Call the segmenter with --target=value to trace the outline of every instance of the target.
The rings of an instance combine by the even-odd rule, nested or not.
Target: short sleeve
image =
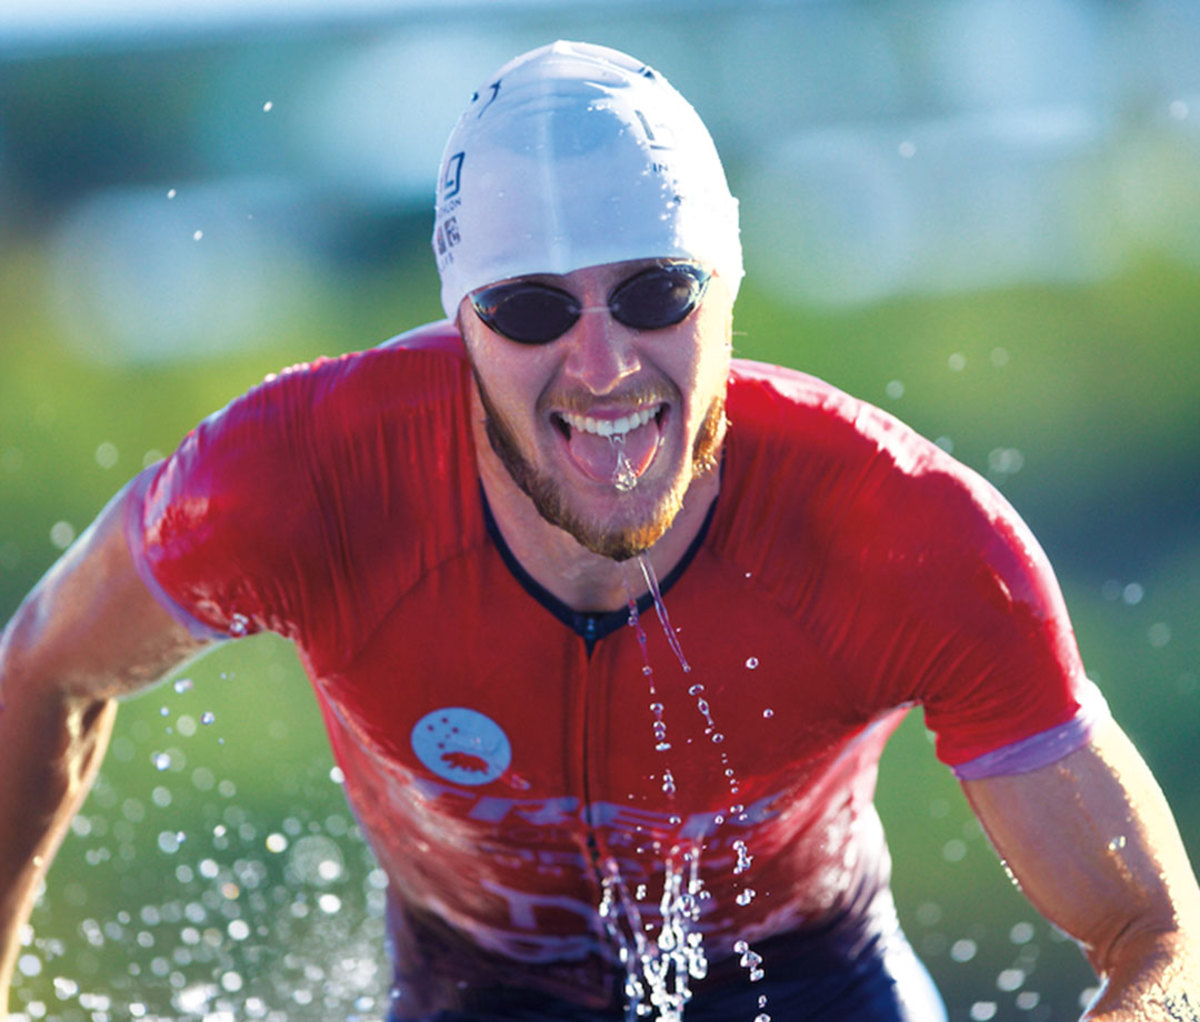
[[[899,706],[922,706],[939,758],[957,771],[1014,772],[1052,761],[1086,741],[1096,721],[1106,713],[1102,697],[1086,678],[1065,603],[1046,555],[1014,508],[991,484],[892,416],[807,375],[739,362],[730,401],[732,474],[739,492],[721,497],[738,503],[716,541],[726,554],[746,564],[822,651],[837,678],[849,717],[867,722]]]
[[[438,530],[412,527],[430,514],[429,493],[476,493],[466,397],[469,373],[456,330],[444,322],[417,329],[377,348],[293,367],[271,377],[198,425],[169,458],[139,478],[127,504],[127,538],[138,571],[165,608],[201,637],[240,636],[268,630],[298,642],[307,651],[344,649],[372,629],[404,590],[461,542],[462,522],[450,510],[440,516]]]
[[[172,455],[138,479],[127,503],[126,534],[138,573],[163,606],[200,638],[238,637],[267,629],[291,637],[296,627],[296,596],[304,587],[302,573],[289,552],[306,541],[305,513],[313,498],[302,453],[308,442],[308,419],[297,412],[309,387],[305,366],[269,379],[195,427]]]
[[[989,482],[881,413],[865,412],[861,428],[877,440],[876,453],[864,467],[856,499],[838,528],[838,547],[862,580],[853,636],[847,640],[847,654],[862,672],[874,663],[876,698],[888,703],[914,702],[922,706],[940,759],[957,771],[1015,772],[1052,762],[1085,742],[1105,705],[1085,673],[1062,593],[1044,551],[1010,503]]]

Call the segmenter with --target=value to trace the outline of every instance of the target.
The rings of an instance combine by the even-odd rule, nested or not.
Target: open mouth
[[[653,419],[659,424],[666,408],[665,404],[656,406],[649,406],[619,418],[613,419],[579,415],[571,412],[555,413],[552,420],[565,437],[570,442],[572,432],[581,432],[607,438],[615,437],[623,437],[632,431],[643,427]]]
[[[642,407],[624,415],[613,417],[586,415],[573,412],[555,412],[550,418],[564,440],[570,458],[585,475],[598,482],[612,483],[619,468],[640,477],[650,465],[662,442],[667,405],[661,403]]]

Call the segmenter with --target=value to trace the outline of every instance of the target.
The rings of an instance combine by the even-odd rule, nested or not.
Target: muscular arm
[[[4,1017],[20,929],[28,916],[38,886],[70,820],[87,793],[105,749],[116,710],[115,698],[152,682],[200,648],[199,644],[158,605],[136,574],[123,533],[123,510],[128,488],[116,497],[22,603],[0,638],[0,1018]]]
[[[965,792],[998,851],[1033,904],[1050,920],[1077,940],[1104,984],[1101,995],[1084,1018],[1107,1022],[1200,1020],[1200,892],[1165,799],[1138,753],[1117,725],[1108,721],[1088,745],[1055,764],[1030,773],[964,782]]]

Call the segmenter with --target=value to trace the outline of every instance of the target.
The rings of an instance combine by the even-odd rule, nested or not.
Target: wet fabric
[[[700,538],[662,588],[690,673],[684,674],[646,599],[639,606],[644,646],[627,610],[582,615],[542,591],[505,549],[479,490],[469,420],[470,374],[459,337],[443,322],[371,351],[294,367],[203,422],[162,465],[144,474],[129,506],[130,547],[148,585],[200,634],[229,636],[271,630],[294,640],[316,691],[348,797],[390,883],[397,983],[415,997],[418,1016],[455,1008],[454,989],[504,985],[610,1012],[621,980],[617,942],[596,911],[614,885],[656,926],[666,859],[694,849],[705,894],[698,926],[711,962],[731,955],[735,940],[766,941],[854,910],[856,892],[886,889],[890,862],[873,801],[878,756],[908,708],[921,706],[942,760],[954,768],[995,761],[1005,770],[1029,768],[1023,749],[1061,757],[1087,740],[1091,698],[1061,596],[1043,554],[1010,506],[985,482],[889,416],[801,373],[737,361],[731,376],[721,492]],[[436,920],[461,953],[438,954],[420,920]],[[666,743],[657,737],[651,701],[660,703]],[[650,699],[642,651],[653,666],[657,692]],[[754,856],[750,870],[739,871],[740,845]]]
[[[693,994],[684,1011],[685,1022],[749,1022],[765,1012],[773,1022],[945,1022],[945,1007],[928,973],[911,948],[898,923],[889,892],[866,887],[847,899],[847,903],[823,923],[759,942],[753,951],[762,958],[763,976],[754,980],[738,954],[711,963],[707,979],[693,983]],[[404,995],[397,995],[388,1022],[507,1022],[511,1020],[541,1020],[545,1022],[638,1022],[639,1017],[615,990],[611,1007],[606,1010],[587,1009],[569,1001],[499,983],[459,988],[455,1008],[422,1015],[409,1013]],[[443,943],[442,953],[452,953]]]

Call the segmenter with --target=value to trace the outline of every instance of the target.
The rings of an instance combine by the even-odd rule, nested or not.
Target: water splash
[[[700,848],[694,847],[666,858],[660,904],[661,926],[655,940],[646,936],[654,927],[644,923],[637,901],[630,893],[615,859],[606,860],[600,914],[626,973],[625,990],[629,1014],[638,1018],[654,1017],[657,1022],[682,1022],[684,1006],[691,998],[690,980],[705,978],[708,967],[701,934],[696,925],[701,913],[701,902],[709,896],[699,875]],[[643,897],[645,886],[640,884],[636,892]]]
[[[683,1007],[691,997],[689,978],[701,978],[708,973],[702,934],[698,927],[700,899],[710,897],[698,875],[701,848],[699,844],[682,855],[689,875],[685,890],[684,869],[677,860],[679,848],[666,858],[661,905],[662,927],[655,943],[648,941],[637,902],[645,897],[645,885],[639,885],[636,899],[629,894],[615,861],[609,858],[602,880],[601,916],[626,973],[625,987],[630,1019],[655,1015],[656,1022],[682,1022]],[[643,673],[648,679],[656,750],[665,752],[671,748],[647,644],[632,586],[626,579],[630,626],[635,629],[642,655]],[[692,670],[669,618],[655,571],[644,553],[636,558],[666,640],[685,674]],[[740,889],[733,900],[740,907],[747,907],[758,895],[749,882],[753,859],[745,840],[739,839],[732,844],[737,857],[732,873],[740,878]],[[705,723],[705,735],[720,749],[726,737],[719,729],[702,683],[694,683],[687,689]],[[745,820],[745,806],[737,797],[741,784],[722,747],[718,757],[732,797],[727,813],[731,820]],[[733,945],[752,983],[763,979],[762,957],[743,939]],[[663,772],[662,789],[673,805],[676,797],[676,779],[669,766]],[[755,1022],[772,1022],[766,1008],[767,996],[761,995]],[[755,670],[760,663],[755,656],[745,660],[746,669]],[[713,822],[720,827],[727,817],[717,814]],[[677,825],[681,817],[674,812],[670,818]],[[768,708],[763,717],[774,715]]]

